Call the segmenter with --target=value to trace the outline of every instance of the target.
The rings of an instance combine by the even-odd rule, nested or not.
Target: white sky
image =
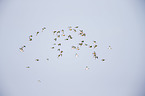
[[[145,41],[144,36],[145,26],[144,28],[145,23],[144,2],[140,0],[8,0],[4,0],[0,2],[0,64],[0,85],[1,93],[5,96],[144,96],[145,76],[145,70],[144,72],[145,64],[144,56]],[[53,38],[52,31],[55,30],[67,29],[69,25],[74,26],[79,25],[79,28],[84,30],[87,35],[84,40],[90,43],[94,40],[97,40],[98,47],[96,50],[100,58],[104,58],[107,60],[105,62],[97,61],[93,60],[91,51],[86,48],[82,48],[79,53],[79,57],[75,59],[75,52],[68,48],[84,38],[79,39],[77,35],[73,34],[76,41],[64,42],[63,40],[63,46],[64,54],[62,58],[58,59],[56,57],[58,52],[50,50],[51,44],[53,44]],[[44,26],[48,29],[39,35],[39,37],[34,37],[33,41],[29,43],[28,39],[29,35],[34,34],[38,31]],[[21,53],[18,49],[24,45],[26,45],[25,52]],[[107,49],[110,44],[114,49],[110,50]],[[40,62],[35,62],[36,57],[40,59]],[[84,70],[86,66],[89,66],[89,70]],[[51,60],[46,61],[47,56]],[[27,69],[26,66],[30,66],[30,69]],[[41,83],[37,82],[41,79]]]

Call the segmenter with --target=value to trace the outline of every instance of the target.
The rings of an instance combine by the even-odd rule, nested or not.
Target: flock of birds
[[[57,42],[58,38],[62,38],[60,37],[62,36],[67,38],[63,39],[67,41],[73,39],[72,35],[65,36],[67,35],[65,34],[63,29],[58,31],[53,31],[53,35],[56,35],[55,39],[54,37],[54,42],[55,42],[51,48],[51,49],[55,49],[54,45],[55,46],[62,46],[61,42],[60,44],[59,42],[57,45],[56,40]],[[74,50],[80,50],[81,45],[82,46],[85,46],[91,49],[97,48],[98,46],[96,43],[98,42],[94,41],[93,40],[93,45],[90,45],[83,40],[82,41],[77,44],[79,45],[73,46],[70,47]],[[68,30],[73,32],[80,33],[78,35],[85,37],[86,35],[83,30],[79,30],[78,28],[80,27],[77,26],[73,28],[74,27],[69,26],[68,29]],[[57,57],[58,58],[62,57],[63,53],[63,52],[64,51],[59,48],[56,50],[60,52],[59,53]],[[99,58],[96,53],[95,51],[91,54],[93,54],[93,58],[96,59],[98,59]],[[25,45],[20,48],[18,49],[22,52],[24,52],[24,48],[27,47]],[[31,34],[29,37],[29,41],[32,41],[33,37]],[[41,31],[42,33],[45,29],[46,31],[46,27],[43,27]],[[89,67],[87,66],[86,65],[85,70],[89,70]],[[40,32],[36,32],[36,36],[39,36],[37,35],[41,33]],[[78,56],[77,52],[75,55],[76,59]],[[109,50],[112,49],[110,45],[108,48]],[[106,59],[102,59],[100,60],[104,62],[105,60]],[[35,59],[35,61],[39,61],[39,59]],[[30,68],[28,65],[26,68]],[[48,60],[49,60],[49,58],[45,59]]]

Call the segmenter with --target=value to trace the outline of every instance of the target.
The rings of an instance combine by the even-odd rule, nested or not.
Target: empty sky
[[[1,92],[0,96],[144,96],[145,82],[145,62],[144,58],[145,40],[144,38],[145,34],[145,18],[144,0],[1,0],[0,3],[0,86]],[[70,42],[60,41],[64,44],[62,48],[64,52],[63,57],[57,60],[57,52],[49,49],[53,43],[53,38],[52,31],[55,30],[67,29],[68,26],[76,26],[77,24],[81,30],[82,28],[87,35],[86,38],[81,38],[77,35],[73,34],[75,40]],[[91,44],[93,40],[97,40],[98,47],[96,51],[99,57],[99,60],[95,61],[92,56],[92,51],[86,48],[82,48],[78,53],[80,57],[75,58],[75,51],[72,51],[70,47],[83,39]],[[34,35],[38,30],[39,32],[44,25],[47,29],[37,37],[34,37],[32,42],[27,41],[30,34]],[[21,53],[18,49],[24,45],[26,45],[25,52]],[[35,62],[35,58],[39,58],[41,62]],[[100,58],[105,58],[106,62],[101,62]],[[86,71],[84,66],[89,66],[90,69]],[[107,49],[110,44],[112,46],[112,50]],[[46,58],[51,59],[46,62]],[[30,69],[25,68],[30,65]],[[41,83],[37,81],[41,79]]]

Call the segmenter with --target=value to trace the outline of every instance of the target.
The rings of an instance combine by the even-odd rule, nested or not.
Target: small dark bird
[[[61,46],[61,43],[59,43],[58,46]]]
[[[36,34],[36,37],[39,33],[38,31]]]
[[[105,59],[102,59],[102,61],[105,61]]]
[[[26,68],[30,68],[28,65]]]
[[[39,61],[39,59],[36,59],[36,61]]]
[[[93,47],[96,48],[98,46],[96,45]]]

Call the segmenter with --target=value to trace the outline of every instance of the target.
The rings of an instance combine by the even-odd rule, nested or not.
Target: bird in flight
[[[85,70],[89,70],[89,68],[90,67],[86,66]]]

